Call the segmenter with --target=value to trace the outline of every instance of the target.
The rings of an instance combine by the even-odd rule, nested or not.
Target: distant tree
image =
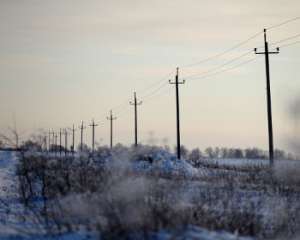
[[[181,157],[185,159],[188,157],[188,153],[189,153],[187,148],[183,145],[182,144],[180,148],[181,152]]]
[[[257,148],[251,148],[253,149],[247,148],[245,151],[245,157],[249,159],[265,159],[267,157],[263,150],[261,150]]]
[[[213,155],[214,155],[214,158],[219,158],[221,153],[221,149],[219,147],[215,147]]]
[[[7,147],[18,148],[19,146],[20,138],[20,134],[15,126],[14,128],[9,127],[8,130],[7,134],[0,133],[0,138],[4,145],[9,146]]]
[[[274,158],[277,159],[282,160],[287,158],[286,154],[283,150],[275,149],[274,154]]]
[[[83,144],[82,147],[82,152],[90,152],[91,150],[88,146],[87,144]],[[79,144],[77,148],[79,152],[80,150],[81,152],[81,145]]]
[[[34,151],[38,152],[41,151],[42,151],[42,145],[41,145],[38,143],[31,140],[28,140],[24,142],[20,147],[25,150]]]
[[[113,151],[117,153],[123,153],[127,151],[127,147],[126,147],[120,143],[118,143],[113,147]]]
[[[200,165],[199,164],[200,161],[203,157],[203,155],[199,148],[196,148],[192,150],[189,155],[187,159],[188,159],[188,160],[192,165],[196,167]]]
[[[46,149],[47,147],[47,132],[42,129],[39,129],[37,132],[31,135],[30,140],[40,146],[42,147],[40,148]]]
[[[244,156],[243,150],[239,149],[235,149],[234,152],[234,158],[240,159],[245,157]]]
[[[220,153],[220,157],[223,158],[228,158],[228,149],[224,147],[222,149],[221,147]]]
[[[212,158],[214,157],[214,152],[212,147],[207,147],[205,150],[205,155],[206,153],[207,157]]]

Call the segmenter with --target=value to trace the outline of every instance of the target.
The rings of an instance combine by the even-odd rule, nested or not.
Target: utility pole
[[[44,149],[46,152],[47,154],[48,152],[48,148],[47,150],[48,146],[47,139],[47,133],[44,137]]]
[[[62,151],[62,130],[60,127],[59,136],[59,153],[61,157]]]
[[[55,140],[55,133],[56,132],[52,131],[52,150],[54,150]]]
[[[58,136],[56,132],[55,134],[55,149],[54,147],[55,155],[56,157],[57,153],[57,149],[58,151],[57,146],[57,142]]]
[[[49,128],[48,137],[48,150],[50,154],[51,146],[51,131]]]
[[[107,117],[107,120],[111,121],[110,122],[110,147],[112,150],[113,146],[113,121],[117,119],[118,118],[114,117],[113,116],[112,110],[110,111],[110,115],[111,116]]]
[[[80,132],[80,151],[84,150],[83,149],[83,131],[86,127],[84,125],[83,120],[81,123],[81,126],[79,126]]]
[[[74,155],[75,149],[75,127],[73,123],[72,134],[72,155]]]
[[[138,143],[138,133],[137,133],[138,131],[137,120],[138,122],[137,117],[137,106],[141,105],[142,103],[142,101],[138,101],[136,96],[136,92],[134,92],[134,101],[129,103],[131,104],[129,105],[133,105],[134,107],[135,123],[135,147],[137,147]]]
[[[66,128],[65,130],[65,157],[67,155],[68,147],[68,132]]]
[[[99,125],[95,124],[94,120],[92,120],[92,124],[88,126],[91,126],[92,128],[92,153],[94,153],[95,143],[95,127]]]
[[[181,151],[180,146],[181,148],[180,137],[180,117],[179,100],[179,84],[184,84],[185,82],[185,80],[184,80],[181,82],[179,82],[179,68],[177,68],[176,71],[175,82],[171,82],[173,81],[169,80],[170,85],[171,84],[175,84],[176,96],[176,112],[177,120],[176,124],[177,132],[177,158],[180,159],[181,159]]]
[[[270,165],[272,166],[274,163],[274,151],[273,136],[273,132],[272,113],[272,108],[271,95],[270,76],[270,75],[269,54],[278,54],[279,52],[279,48],[277,48],[275,52],[269,51],[269,46],[267,41],[266,30],[265,28],[264,31],[264,52],[257,52],[257,48],[254,49],[256,55],[257,54],[264,54],[265,56],[265,61],[266,77],[266,81],[267,101],[267,110],[268,128],[269,148],[269,155]]]

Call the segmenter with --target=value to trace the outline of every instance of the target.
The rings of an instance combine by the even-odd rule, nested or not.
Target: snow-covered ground
[[[212,213],[221,218],[226,218],[229,211],[233,210],[242,214],[246,213],[259,215],[262,226],[273,227],[273,220],[282,219],[283,222],[286,217],[282,209],[288,208],[287,204],[293,204],[290,200],[287,202],[286,197],[275,193],[260,191],[260,186],[241,187],[238,185],[230,187],[218,182],[211,182],[210,177],[224,176],[227,170],[218,169],[206,167],[194,168],[187,161],[177,159],[170,153],[163,151],[157,151],[145,155],[145,158],[140,159],[141,154],[123,155],[121,159],[115,156],[96,157],[95,161],[101,161],[105,158],[104,164],[108,169],[129,168],[134,172],[143,174],[146,173],[154,174],[154,176],[168,176],[166,182],[171,182],[170,176],[175,177],[182,176],[186,179],[182,186],[177,185],[175,191],[170,191],[171,194],[175,194],[171,199],[177,204],[182,204],[186,207],[196,205],[199,200],[203,201],[203,210],[208,210]],[[48,236],[35,233],[28,231],[32,222],[24,222],[24,219],[17,217],[25,213],[19,200],[18,195],[16,172],[16,165],[18,162],[18,154],[13,152],[8,152],[0,151],[0,239],[37,239],[50,240],[59,239],[68,240],[73,239],[77,240],[86,239],[99,239],[99,236],[82,231],[74,232],[58,236]],[[235,234],[222,231],[211,231],[198,227],[189,224],[185,229],[175,233],[176,237],[180,239],[198,239],[209,240],[216,239],[224,240],[239,239],[244,240],[253,238],[239,237]],[[216,163],[220,166],[257,166],[268,165],[268,161],[264,160],[226,159],[216,159],[211,161],[211,163]],[[286,172],[295,174],[292,170],[299,169],[299,162],[291,161],[281,161],[274,164],[277,166],[279,177],[286,176]],[[153,233],[151,239],[165,240],[174,238],[174,231],[164,230]],[[122,189],[125,194],[131,193],[136,194],[134,187],[137,187],[132,185],[131,189]],[[247,173],[241,173],[237,172],[233,175],[245,177]],[[139,178],[132,180],[137,182],[138,192],[140,185]],[[123,186],[128,186],[122,182],[118,187]],[[300,199],[295,197],[292,201],[296,201]],[[225,199],[230,199],[230,202],[222,201]],[[74,204],[78,206],[74,198]],[[210,198],[216,199],[213,202]],[[228,172],[231,176],[233,172]],[[78,154],[77,159],[81,158]]]
[[[235,159],[225,158],[227,159],[221,158],[217,158],[219,159],[212,159],[206,160],[211,163],[215,163],[224,166],[266,166],[270,164],[269,160],[265,159]],[[300,161],[294,160],[287,160],[281,159],[283,160],[275,160],[274,164],[279,166],[286,165],[292,165],[296,167],[300,167]]]

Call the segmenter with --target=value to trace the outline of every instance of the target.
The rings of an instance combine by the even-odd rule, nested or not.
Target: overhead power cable
[[[300,17],[297,17],[290,19],[282,22],[278,24],[271,26],[265,29],[269,30],[277,28],[292,22],[300,20]]]
[[[240,63],[232,67],[224,69],[220,71],[213,73],[214,74],[203,75],[196,78],[190,78],[186,80],[197,80],[213,76],[218,75],[225,72],[230,71],[234,69],[238,68],[242,66],[250,63],[257,59],[257,57],[255,57],[253,58],[248,60]]]
[[[291,36],[287,38],[282,39],[276,42],[270,44],[270,45],[274,45],[284,42],[291,40],[295,38],[300,37],[300,34],[296,34],[296,35]]]
[[[284,45],[281,45],[280,48],[284,48],[295,45],[300,43],[300,41],[296,41],[296,42],[289,43]]]
[[[216,58],[218,58],[236,49],[245,44],[251,40],[254,39],[263,33],[263,31],[260,31],[245,40],[237,44],[230,48],[215,55],[213,55],[202,60],[197,62],[186,65],[181,66],[180,68],[186,68],[195,66],[207,62]]]
[[[232,63],[248,55],[253,52],[252,50],[250,51],[245,52],[247,53],[243,53],[243,54],[232,59],[216,67],[203,72],[190,75],[184,77],[187,78],[188,78],[201,75],[216,71],[217,70],[223,68],[223,67]]]

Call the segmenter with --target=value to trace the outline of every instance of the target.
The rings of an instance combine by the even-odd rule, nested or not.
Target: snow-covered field
[[[59,184],[67,179],[71,190],[64,190],[64,196],[60,198],[54,206],[54,214],[58,214],[59,224],[75,226],[59,235],[50,236],[43,224],[43,220],[37,221],[36,214],[32,209],[40,209],[44,198],[37,196],[31,202],[34,207],[28,211],[22,204],[18,189],[18,180],[16,173],[18,154],[11,152],[0,152],[0,184],[1,188],[0,197],[0,239],[88,239],[101,239],[102,230],[112,229],[107,222],[114,218],[117,210],[120,227],[132,228],[141,223],[145,225],[145,220],[154,218],[150,216],[155,208],[152,197],[159,199],[159,203],[166,208],[161,212],[167,215],[172,224],[155,231],[151,230],[147,237],[151,239],[181,239],[201,239],[205,240],[218,239],[252,239],[257,237],[246,237],[245,232],[260,238],[271,236],[278,230],[298,231],[300,202],[299,179],[299,162],[287,161],[281,161],[275,164],[275,179],[284,180],[282,185],[274,187],[265,175],[265,168],[260,172],[260,166],[268,167],[268,161],[263,160],[225,159],[216,159],[200,167],[196,168],[186,161],[177,159],[171,154],[165,151],[154,151],[142,150],[137,152],[120,152],[112,155],[105,151],[97,153],[93,159],[83,154],[76,155],[75,160],[62,158],[46,157],[42,160],[49,163],[48,167],[59,166],[71,172],[67,176],[65,170],[56,172],[53,181]],[[89,184],[89,176],[102,191],[94,190],[76,190],[83,180],[77,180],[82,177],[83,172],[86,179],[84,184]],[[110,172],[108,181],[104,184],[97,179],[102,174],[93,175],[99,164]],[[226,169],[226,166],[243,167],[253,166],[258,168],[240,171],[236,169]],[[187,221],[184,228],[173,229],[172,225],[182,221]],[[39,161],[43,154],[28,153],[27,158],[36,157],[35,161]],[[131,239],[145,239],[141,233],[134,233]],[[286,183],[292,183],[291,187],[286,188]],[[57,213],[57,205],[61,213]],[[38,186],[36,192],[41,191]],[[241,231],[244,237],[239,236]],[[281,239],[286,239],[279,235]]]

